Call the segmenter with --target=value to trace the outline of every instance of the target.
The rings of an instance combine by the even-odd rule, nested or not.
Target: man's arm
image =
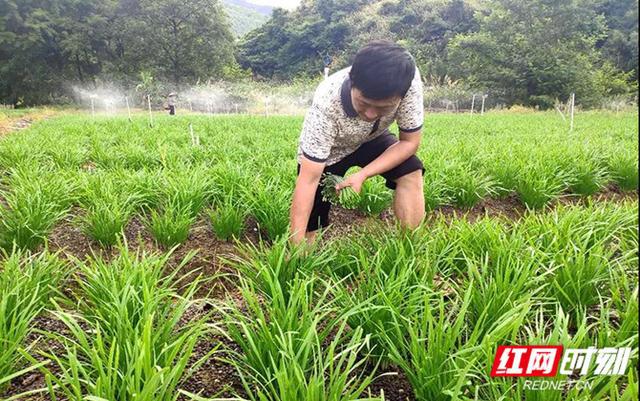
[[[385,150],[381,155],[356,173],[351,175],[337,185],[336,189],[340,190],[346,187],[352,187],[356,192],[360,192],[361,187],[364,181],[368,178],[382,173],[392,169],[400,164],[416,153],[419,147],[421,136],[421,130],[408,133],[400,130],[399,141]]]
[[[300,243],[304,241],[308,222],[313,206],[315,194],[319,184],[325,165],[325,163],[315,162],[308,159],[302,156],[300,168],[300,172],[297,178],[292,201],[290,216],[291,241],[296,244]]]

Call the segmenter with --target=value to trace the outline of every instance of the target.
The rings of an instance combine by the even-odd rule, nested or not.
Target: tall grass
[[[0,188],[0,198],[4,198],[4,204],[0,203],[0,247],[6,250],[11,249],[14,244],[20,248],[27,249],[35,249],[38,245],[42,244],[54,225],[66,215],[72,203],[77,199],[76,184],[68,178],[67,174],[56,174],[30,165],[14,169],[7,180],[8,188]]]
[[[86,214],[81,219],[83,230],[88,236],[102,245],[107,246],[115,245],[124,228],[135,211],[142,202],[142,198],[136,192],[127,192],[115,178],[106,174],[90,177],[86,182],[82,199],[83,206],[86,210]]]
[[[171,202],[184,208],[189,211],[189,216],[195,218],[205,205],[213,199],[215,188],[209,169],[205,166],[199,166],[195,168],[187,166],[180,166],[180,169],[172,169],[167,171],[164,177],[162,192],[162,197],[171,199]]]
[[[480,331],[478,326],[469,329],[465,324],[472,288],[463,295],[445,304],[442,294],[408,290],[404,303],[413,303],[419,312],[407,316],[397,313],[398,307],[389,303],[388,307],[393,311],[393,324],[386,327],[380,324],[379,330],[389,359],[402,370],[411,384],[416,400],[449,400],[474,391],[470,381],[474,374],[474,369],[484,362],[481,351],[484,344],[494,344],[517,330],[523,322],[527,310],[520,308],[511,310],[499,318],[497,322],[487,330]]]
[[[234,238],[239,238],[243,230],[245,222],[246,214],[247,214],[238,200],[234,198],[233,191],[219,203],[207,212],[210,219],[213,230],[217,237],[223,240],[228,240]]]
[[[56,365],[56,370],[43,368],[51,395],[58,394],[70,400],[102,399],[115,400],[176,400],[179,384],[210,356],[215,350],[196,360],[192,360],[196,345],[210,330],[205,323],[206,316],[187,318],[187,311],[195,305],[194,294],[198,284],[197,278],[179,295],[172,283],[176,281],[178,268],[165,276],[163,272],[171,253],[160,255],[133,254],[122,246],[119,256],[111,262],[100,259],[80,264],[76,281],[77,289],[75,299],[68,301],[76,304],[77,313],[65,310],[58,305],[54,315],[67,326],[68,334],[43,333],[64,345],[64,353],[42,352]]]
[[[334,251],[330,248],[323,249],[319,247],[308,247],[304,245],[296,246],[289,243],[287,237],[282,237],[272,244],[268,245],[262,241],[255,245],[251,243],[242,244],[238,246],[236,256],[225,258],[226,262],[238,272],[239,278],[247,279],[260,294],[268,299],[272,299],[276,294],[280,294],[287,300],[291,292],[295,290],[292,286],[295,278],[302,275],[325,270],[327,266],[331,264],[335,256]]]
[[[286,187],[282,185],[279,179],[273,178],[268,179],[259,179],[252,186],[244,188],[244,198],[257,222],[259,228],[266,236],[269,240],[275,240],[287,233],[289,222],[289,212],[291,193],[292,195],[291,187]]]
[[[533,209],[539,209],[545,206],[552,200],[558,198],[565,189],[567,184],[567,177],[565,173],[557,168],[554,163],[542,162],[535,162],[532,164],[522,164],[520,172],[516,179],[515,190],[518,196],[527,207]]]
[[[188,116],[201,138],[201,146],[192,146],[183,119],[163,119],[152,129],[139,118],[86,120],[82,115],[53,119],[0,140],[0,247],[38,248],[51,233],[51,228],[75,205],[80,205],[85,227],[95,227],[93,237],[108,245],[120,230],[133,202],[147,216],[146,225],[163,248],[183,241],[202,210],[214,211],[211,223],[220,236],[233,238],[244,211],[257,223],[265,241],[237,246],[238,255],[221,262],[236,270],[242,299],[227,300],[219,324],[238,347],[226,349],[227,362],[235,364],[249,398],[257,400],[343,400],[377,396],[366,392],[377,364],[396,365],[411,383],[416,399],[533,400],[630,399],[637,395],[637,373],[632,369],[622,378],[594,378],[595,391],[536,392],[523,389],[523,382],[489,377],[490,362],[499,344],[560,344],[573,347],[633,346],[632,364],[637,360],[638,202],[579,205],[545,210],[545,206],[565,195],[589,195],[613,184],[623,191],[637,189],[637,114],[608,115],[582,112],[573,133],[568,133],[555,114],[518,114],[488,113],[478,119],[436,114],[425,122],[428,132],[418,153],[426,168],[424,191],[428,210],[444,205],[468,208],[489,197],[516,195],[530,210],[519,220],[484,218],[471,223],[440,218],[411,233],[396,231],[379,222],[312,247],[290,247],[286,239],[290,199],[295,179],[295,150],[301,119],[278,117],[273,118]],[[178,396],[180,384],[203,361],[193,355],[194,344],[212,329],[186,311],[195,302],[191,285],[179,291],[171,283],[186,281],[157,266],[166,264],[165,256],[133,255],[124,249],[114,249],[114,263],[98,259],[82,263],[70,298],[54,307],[57,318],[68,327],[64,334],[48,334],[63,347],[44,351],[51,364],[41,367],[28,355],[35,350],[22,342],[25,359],[15,360],[13,351],[4,353],[13,367],[0,380],[5,385],[11,376],[39,367],[57,399],[172,400]],[[375,215],[387,206],[391,194],[379,178],[367,182],[361,195],[341,204]],[[21,328],[45,303],[31,301],[35,289],[18,299],[15,280],[0,290]]]
[[[457,164],[454,166],[449,166],[444,173],[445,179],[446,197],[450,199],[453,205],[466,208],[472,207],[482,199],[495,193],[496,182],[492,178],[476,170],[475,171],[471,165]]]
[[[625,151],[613,153],[608,160],[608,167],[615,183],[619,185],[624,190],[638,190],[638,162],[637,153],[634,151],[625,150]]]
[[[181,243],[185,242],[188,237],[190,229],[195,220],[193,213],[193,207],[191,203],[184,204],[182,199],[173,197],[166,200],[160,210],[152,209],[147,216],[145,224],[155,241],[161,246],[168,248]]]
[[[365,361],[360,356],[367,353],[368,337],[363,336],[362,328],[347,331],[346,322],[338,317],[329,297],[329,289],[314,277],[305,278],[299,277],[289,283],[291,289],[286,296],[282,288],[274,294],[270,302],[263,303],[250,282],[244,284],[242,292],[246,306],[244,310],[234,306],[226,312],[225,323],[227,334],[239,348],[240,352],[230,350],[231,357],[228,361],[236,366],[250,400],[304,400],[313,401],[336,400],[358,400],[373,378],[372,373],[366,373],[362,368]]]
[[[25,343],[27,335],[33,331],[33,321],[44,309],[50,305],[49,298],[56,294],[63,279],[67,276],[69,268],[56,254],[43,253],[35,254],[14,249],[11,253],[2,255],[0,262],[0,392],[8,383],[2,383],[3,379],[24,369],[32,370],[21,355],[20,349],[30,350],[32,345]]]
[[[569,189],[573,193],[581,195],[591,195],[601,190],[610,180],[605,164],[600,160],[595,157],[588,157],[584,156],[571,161],[571,184]]]

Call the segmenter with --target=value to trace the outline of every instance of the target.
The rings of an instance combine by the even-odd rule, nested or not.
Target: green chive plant
[[[231,192],[222,202],[208,210],[208,215],[214,232],[218,238],[226,241],[233,238],[239,239],[243,230],[247,213]]]
[[[191,203],[184,204],[181,199],[173,197],[166,200],[160,210],[152,209],[147,216],[145,224],[155,241],[161,246],[168,248],[181,243],[185,242],[188,237],[191,227],[195,220]]]
[[[34,254],[14,248],[11,253],[5,253],[0,260],[0,394],[7,385],[9,380],[2,380],[20,372],[22,374],[34,369],[34,365],[29,364],[22,356],[23,349],[30,353],[33,344],[24,343],[28,334],[33,331],[33,321],[44,309],[50,305],[49,300],[56,292],[68,274],[69,268],[57,255],[46,252]]]
[[[187,312],[198,305],[193,296],[198,286],[197,278],[179,294],[172,284],[181,278],[177,276],[180,266],[166,275],[165,268],[171,252],[162,255],[135,253],[122,246],[118,257],[110,262],[98,258],[79,264],[74,297],[63,304],[75,305],[76,311],[66,310],[61,303],[56,306],[55,315],[68,328],[66,333],[41,333],[64,345],[64,353],[42,350],[42,355],[50,359],[56,369],[42,366],[50,394],[54,399],[59,395],[73,401],[82,401],[87,399],[122,400],[176,401],[180,383],[217,351],[217,346],[200,358],[194,358],[196,344],[210,332],[205,315],[188,318]],[[193,254],[189,254],[181,263],[186,263]]]

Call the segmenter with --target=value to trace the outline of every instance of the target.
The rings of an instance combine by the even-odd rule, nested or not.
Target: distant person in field
[[[176,93],[173,93],[173,92],[168,95],[167,102],[168,107],[167,108],[169,111],[169,115],[175,115],[175,111],[176,97],[177,97]]]
[[[395,216],[405,228],[416,228],[422,221],[425,214],[423,187],[423,165],[416,155],[420,142],[424,116],[423,103],[423,87],[420,74],[410,53],[400,46],[389,41],[374,41],[357,52],[352,66],[336,72],[323,81],[316,90],[312,104],[305,117],[298,147],[298,174],[290,214],[290,223],[293,243],[300,243],[305,239],[313,241],[317,229],[328,226],[330,203],[322,200],[322,174],[327,173],[343,176],[350,167],[358,166],[363,168],[348,177],[335,188],[339,191],[349,186],[358,193],[367,178],[379,175],[384,177],[388,188],[395,190],[393,204]],[[399,138],[390,133],[388,128],[395,120],[399,128]]]

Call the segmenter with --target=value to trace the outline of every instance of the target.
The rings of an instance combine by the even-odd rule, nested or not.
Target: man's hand
[[[336,185],[335,190],[339,191],[350,186],[356,193],[360,193],[362,186],[364,182],[368,177],[363,173],[363,170],[361,170],[347,177],[341,182]]]

